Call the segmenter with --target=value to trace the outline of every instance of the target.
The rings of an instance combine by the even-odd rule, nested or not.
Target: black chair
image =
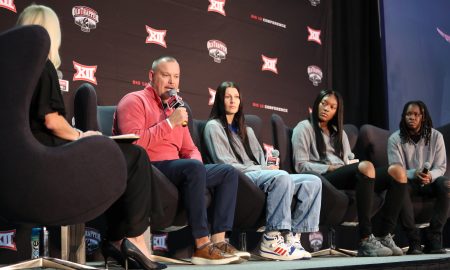
[[[59,147],[47,147],[39,143],[30,132],[29,115],[31,98],[48,56],[50,41],[46,30],[39,26],[26,26],[12,29],[0,34],[0,80],[2,84],[0,94],[0,119],[5,128],[0,130],[0,139],[2,150],[0,154],[0,168],[3,188],[0,189],[0,220],[12,224],[29,224],[41,226],[57,226],[84,223],[100,215],[118,199],[126,188],[126,164],[119,148],[115,142],[103,136],[88,137]],[[82,268],[86,266],[52,258],[41,258],[5,268],[10,269],[21,269],[37,267],[67,268],[68,267]]]
[[[447,165],[447,169],[445,174],[444,175],[448,177],[450,177],[450,123],[443,126],[436,128],[436,129],[442,133],[446,147]]]
[[[313,253],[313,256],[334,255],[348,255],[353,256],[357,254],[354,251],[337,248],[335,242],[335,231],[334,227],[341,225],[348,226],[357,226],[357,219],[356,202],[355,195],[353,190],[339,190],[326,180],[325,178],[321,177],[322,181],[322,199],[320,219],[320,225],[328,227],[328,238],[329,248]],[[277,114],[272,114],[271,118],[273,141],[274,147],[280,150],[280,168],[291,173],[295,173],[293,158],[292,142],[291,141],[293,129],[286,126],[283,119]],[[350,145],[354,147],[356,143],[356,137],[358,133],[356,127],[352,125],[345,125],[344,128],[349,138]],[[372,212],[374,215],[381,207],[383,202],[383,198],[380,194],[375,194]]]

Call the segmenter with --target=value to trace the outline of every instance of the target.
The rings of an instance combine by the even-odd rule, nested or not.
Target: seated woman
[[[353,155],[350,148],[348,138],[343,129],[343,101],[341,96],[338,92],[329,90],[322,90],[315,100],[312,113],[309,119],[300,122],[293,130],[292,142],[295,168],[297,172],[312,171],[322,174],[333,185],[339,189],[355,189],[359,224],[360,242],[358,250],[358,256],[378,256],[403,255],[402,251],[393,241],[391,233],[395,228],[398,217],[406,191],[406,172],[400,165],[392,165],[387,168],[381,168],[375,169],[371,162],[365,161],[352,163]],[[381,211],[381,219],[380,238],[375,238],[372,233],[371,218],[374,189],[377,193],[387,189],[385,202]]]
[[[263,151],[252,129],[244,124],[244,118],[243,105],[239,88],[234,82],[223,82],[217,89],[214,105],[211,111],[210,118],[205,127],[204,134],[205,143],[213,162],[230,164],[247,175],[260,189],[267,193],[267,199],[266,230],[262,237],[259,252],[262,257],[278,260],[290,260],[304,258],[311,258],[311,254],[304,250],[300,242],[300,232],[314,232],[318,231],[321,202],[321,181],[317,176],[305,174],[297,174],[289,175],[286,171],[280,170],[277,165],[267,165]],[[296,202],[295,211],[291,215],[291,204],[294,196]]]
[[[154,205],[150,206],[151,179],[152,173],[147,154],[142,148],[129,144],[119,144],[127,164],[128,175],[126,191],[106,212],[108,223],[108,239],[113,242],[107,242],[102,249],[106,264],[108,257],[112,257],[127,268],[129,264],[131,268],[156,269],[165,269],[165,265],[154,262],[149,259],[150,253],[146,246],[143,234],[148,227],[148,223],[150,207],[158,207]],[[29,120],[32,132],[38,141],[48,146],[58,146],[84,137],[102,134],[96,131],[82,132],[71,127],[64,117],[65,113],[65,108],[60,88],[56,69],[60,66],[59,50],[61,35],[58,17],[53,10],[45,6],[37,5],[30,5],[20,14],[17,24],[22,25],[36,24],[45,28],[49,34],[51,43],[48,59],[37,85],[31,101]]]

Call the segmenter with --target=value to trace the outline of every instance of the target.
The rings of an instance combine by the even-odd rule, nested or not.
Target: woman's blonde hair
[[[59,20],[55,12],[50,8],[46,6],[33,4],[23,10],[18,19],[17,25],[39,25],[46,29],[50,37],[51,45],[48,57],[55,67],[55,68],[59,68],[61,64],[61,60],[59,54],[59,49],[61,42],[61,32],[60,27]]]

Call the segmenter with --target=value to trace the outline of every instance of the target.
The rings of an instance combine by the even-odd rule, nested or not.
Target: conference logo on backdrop
[[[289,109],[276,106],[261,103],[253,102],[251,103],[252,107],[263,109],[275,111],[288,113],[288,110]]]
[[[209,106],[213,105],[215,100],[216,90],[213,89],[208,87],[209,95],[208,105],[211,105]]]
[[[317,30],[312,28],[308,26],[307,25],[307,30],[309,34],[307,40],[315,42],[320,45],[322,44],[320,38],[321,30]]]
[[[15,13],[17,13],[16,6],[14,4],[14,0],[0,0],[0,8],[4,8],[9,10]]]
[[[85,229],[85,237],[86,249],[86,253],[89,255],[93,254],[94,252],[100,248],[101,239],[101,235],[99,231],[93,228],[87,227]]]
[[[208,41],[207,42],[207,48],[209,52],[209,54],[214,60],[214,62],[219,63],[221,63],[221,61],[226,59],[227,51],[227,49],[226,44],[218,40],[210,40]]]
[[[250,14],[250,19],[251,19],[262,22],[276,26],[282,28],[287,28],[287,25],[283,23],[275,21],[271,19],[270,19],[260,16],[254,14]]]
[[[91,31],[89,30],[95,29],[97,24],[99,21],[99,17],[98,13],[94,9],[84,6],[74,6],[72,9],[72,14],[76,25],[80,26],[82,31],[88,33]]]
[[[270,71],[276,74],[278,74],[278,71],[276,66],[277,64],[278,59],[276,58],[270,58],[264,55],[261,55],[263,63],[262,67],[262,71]]]
[[[323,76],[322,70],[317,66],[313,65],[307,67],[307,71],[309,79],[313,84],[314,86],[318,86],[321,83]]]
[[[14,239],[16,234],[16,230],[14,229],[15,230],[1,231],[0,232],[0,248],[3,249],[7,249],[15,251],[17,251],[16,243],[15,243]]]
[[[95,73],[97,69],[97,65],[93,66],[91,66],[83,65],[74,61],[73,60],[73,65],[76,72],[73,77],[73,81],[86,81],[94,84],[97,85],[97,81],[95,75]]]
[[[272,153],[273,149],[274,151],[274,146],[272,145],[268,145],[270,144],[263,143],[263,147],[265,151],[266,155],[269,155],[267,154]]]
[[[441,30],[438,28],[436,28],[438,33],[448,42],[450,43],[450,35],[449,35],[445,33]]]
[[[61,91],[65,92],[69,92],[69,81],[61,79],[59,79],[60,89]]]
[[[157,251],[162,251],[166,252],[169,250],[167,244],[168,233],[164,233],[162,234],[152,234],[152,250]]]
[[[309,0],[312,6],[318,6],[320,4],[320,0]]]
[[[226,14],[224,8],[226,1],[227,0],[209,0],[210,4],[208,7],[208,12],[215,12],[220,14],[224,16],[226,16]]]
[[[151,43],[159,45],[165,48],[167,48],[167,45],[165,39],[166,34],[167,30],[161,30],[155,29],[147,25],[146,26],[146,30],[148,34],[148,35],[145,42],[147,43]]]
[[[319,231],[317,232],[315,232],[309,233],[309,238],[310,246],[313,250],[315,252],[320,250],[322,246],[323,242],[323,236],[321,232]]]

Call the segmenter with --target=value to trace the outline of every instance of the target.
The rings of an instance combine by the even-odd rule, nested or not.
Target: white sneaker
[[[285,233],[284,238],[286,243],[293,246],[303,254],[303,255],[302,259],[306,259],[307,260],[311,259],[312,255],[307,251],[305,250],[301,244],[301,234],[299,233],[294,233],[290,232],[286,234]]]
[[[278,232],[276,233],[271,233],[271,235],[264,233],[261,240],[259,254],[263,257],[275,260],[295,260],[303,258],[303,253],[298,250],[298,249],[291,245],[285,244],[283,236]]]

